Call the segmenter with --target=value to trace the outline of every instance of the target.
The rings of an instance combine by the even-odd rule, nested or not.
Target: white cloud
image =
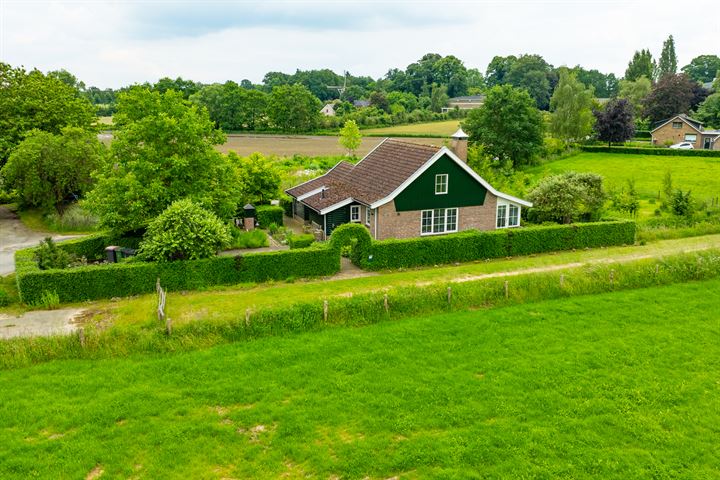
[[[331,68],[339,72],[346,69],[357,75],[381,76],[392,67],[402,68],[429,52],[455,55],[483,72],[493,56],[536,52],[555,65],[581,65],[621,75],[635,49],[650,48],[657,57],[666,35],[674,34],[680,65],[703,53],[720,54],[717,41],[720,36],[720,17],[714,14],[694,15],[689,22],[675,1],[479,1],[436,2],[432,1],[299,2],[178,2],[28,1],[0,0],[0,60],[46,71],[65,67],[89,85],[117,87],[135,82],[154,81],[162,76],[179,76],[205,82],[248,79],[259,82],[267,71],[293,72],[297,68]],[[699,0],[694,3],[694,11],[718,12],[714,1]]]

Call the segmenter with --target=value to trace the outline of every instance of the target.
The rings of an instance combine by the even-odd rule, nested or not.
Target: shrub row
[[[585,145],[580,147],[582,151],[596,153],[607,153],[630,154],[669,156],[687,156],[710,157],[720,157],[720,151],[714,150],[685,150],[665,148],[624,147],[620,146],[599,146]]]
[[[315,240],[314,234],[309,233],[307,234],[293,235],[287,236],[287,242],[290,248],[291,249],[306,248],[313,244]]]
[[[263,228],[268,228],[273,222],[278,226],[283,226],[284,210],[282,206],[266,205],[257,206],[256,213],[257,211],[257,223]]]
[[[61,270],[40,270],[33,258],[34,249],[16,251],[16,278],[21,300],[28,304],[39,303],[44,292],[56,292],[62,303],[125,296],[153,292],[157,277],[165,288],[171,291],[200,289],[211,286],[330,275],[340,271],[340,258],[337,251],[322,246],[300,250],[256,253],[232,257],[224,256],[200,260],[156,263],[144,262],[93,265]],[[67,246],[61,242],[62,249]]]
[[[440,283],[424,286],[393,288],[383,292],[360,293],[349,297],[336,297],[329,299],[325,317],[322,299],[281,307],[271,307],[253,311],[246,322],[245,310],[236,312],[236,318],[225,323],[198,321],[175,328],[170,338],[163,333],[163,325],[157,324],[156,328],[126,328],[114,327],[106,331],[97,331],[86,327],[83,346],[76,335],[17,339],[0,342],[0,368],[15,368],[60,358],[104,358],[139,353],[176,352],[265,336],[316,330],[329,327],[366,325],[388,320],[443,312],[519,304],[567,297],[666,285],[683,282],[720,278],[720,251],[709,251],[677,255],[660,259],[646,259],[617,264],[600,264],[553,272],[533,273],[458,283]],[[448,297],[448,286],[453,294]]]
[[[635,243],[636,223],[631,221],[609,221],[580,224],[544,226],[488,231],[477,231],[473,230],[444,236],[433,236],[399,240],[395,239],[372,242],[365,254],[361,254],[360,266],[374,270],[393,268],[401,268],[462,262],[493,258],[524,255],[554,251],[631,244]]]

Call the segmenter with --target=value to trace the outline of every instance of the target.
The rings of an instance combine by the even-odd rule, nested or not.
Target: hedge
[[[305,248],[310,246],[311,244],[315,242],[315,236],[310,233],[307,234],[291,235],[287,237],[287,241],[290,248],[291,249]]]
[[[262,205],[257,207],[256,211],[258,224],[263,228],[268,228],[273,222],[278,226],[283,226],[284,210],[281,206],[267,205]]]
[[[394,268],[402,268],[463,262],[492,258],[525,255],[553,251],[630,244],[635,243],[636,223],[631,221],[608,221],[594,223],[544,226],[486,231],[478,231],[472,230],[450,235],[422,237],[409,239],[374,241],[362,255],[360,263],[364,268],[375,270]]]
[[[62,303],[125,296],[153,292],[158,277],[165,288],[172,291],[197,289],[211,286],[329,275],[339,272],[340,258],[338,252],[325,246],[319,246],[300,250],[254,253],[234,257],[222,256],[200,260],[152,263],[135,261],[124,263],[95,265],[59,270],[40,270],[33,257],[35,249],[27,249],[16,252],[16,279],[21,300],[28,304],[37,303],[44,292],[56,292]],[[60,247],[70,250],[90,252],[90,245],[100,245],[99,241],[94,238],[69,244],[59,243]]]
[[[720,151],[714,150],[687,150],[664,148],[625,147],[619,146],[596,146],[586,145],[580,147],[582,151],[594,153],[607,153],[630,154],[669,156],[686,156],[709,157],[716,157],[720,158]]]

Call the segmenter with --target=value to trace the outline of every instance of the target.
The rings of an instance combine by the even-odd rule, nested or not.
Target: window
[[[512,205],[512,203],[509,207],[509,209],[508,226],[512,227],[514,226],[518,226],[519,224],[519,207],[516,205]]]
[[[697,135],[695,134],[685,134],[684,139],[689,142],[696,142],[697,138]]]
[[[350,207],[350,221],[353,222],[359,222],[360,220],[360,206],[358,205],[354,205]]]
[[[371,221],[371,209],[368,207],[366,207],[365,212],[366,213],[365,217],[365,221],[366,225],[370,225]]]
[[[423,210],[421,213],[421,234],[437,234],[455,232],[457,231],[457,217],[458,215],[457,208],[449,208],[447,209],[443,209]]]
[[[672,124],[672,128],[677,129],[683,128],[682,127],[682,122],[680,121],[674,121]]]
[[[507,206],[505,205],[498,205],[497,210],[497,217],[496,228],[503,228],[506,226],[506,222]]]
[[[448,194],[448,174],[437,174],[435,177],[435,194]]]

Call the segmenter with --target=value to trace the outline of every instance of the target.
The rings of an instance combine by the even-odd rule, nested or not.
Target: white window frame
[[[439,235],[458,232],[459,218],[459,210],[456,206],[450,208],[428,209],[420,211],[420,226],[421,224],[420,232],[421,236],[434,235]],[[454,212],[454,218],[455,220],[454,229],[450,230],[447,228],[448,212],[450,211]],[[427,225],[430,231],[425,231],[426,224],[423,221],[429,219],[429,225]],[[442,211],[442,217],[438,216],[438,211]],[[435,231],[437,226],[443,229],[441,230]],[[429,218],[425,215],[429,213]],[[441,218],[442,223],[439,222]]]
[[[350,208],[350,221],[354,223],[356,223],[360,222],[360,206],[358,205],[351,205]]]
[[[521,206],[513,203],[498,202],[496,209],[496,229],[520,227],[521,211]],[[510,221],[511,217],[510,212],[511,209],[517,209],[516,223],[511,224]]]
[[[368,227],[371,223],[371,215],[372,209],[368,206],[369,207],[365,207],[365,223]]]
[[[449,174],[435,174],[435,195],[443,195],[448,193],[449,185]],[[444,190],[438,191],[438,186],[444,186]]]
[[[693,143],[697,142],[697,134],[690,134],[686,133],[684,136],[684,141]],[[687,137],[692,137],[692,139],[691,139]]]
[[[672,124],[672,128],[675,129],[681,129],[682,127],[683,122],[681,121],[673,121]]]

